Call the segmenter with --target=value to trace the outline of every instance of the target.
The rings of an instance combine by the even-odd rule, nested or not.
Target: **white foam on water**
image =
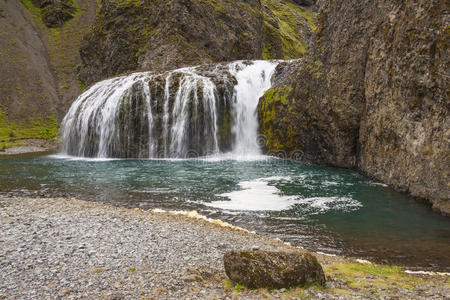
[[[205,203],[205,205],[228,210],[253,211],[280,211],[290,209],[297,201],[297,196],[286,196],[282,195],[280,190],[274,186],[268,184],[273,181],[288,181],[292,179],[289,177],[283,177],[275,176],[277,177],[260,178],[252,180],[240,182],[239,184],[241,190],[220,194],[216,196],[225,197],[231,200],[225,201],[214,201],[210,203]]]
[[[368,184],[374,186],[389,187],[389,185],[383,183],[370,181],[369,180]]]
[[[299,199],[297,203],[309,214],[312,215],[324,213],[331,210],[336,210],[343,211],[347,212],[357,210],[363,206],[360,202],[354,199],[347,197],[313,197],[309,198]]]
[[[273,159],[273,157],[257,154],[237,154],[233,152],[228,152],[230,153],[226,153],[209,156],[201,157],[198,158],[198,160],[208,162],[233,161],[251,162],[258,161],[265,161]]]
[[[47,155],[48,158],[64,160],[73,161],[77,161],[96,162],[101,162],[116,161],[125,160],[127,159],[115,158],[100,158],[102,157],[97,158],[81,157],[77,156],[73,156],[61,153],[57,154]]]

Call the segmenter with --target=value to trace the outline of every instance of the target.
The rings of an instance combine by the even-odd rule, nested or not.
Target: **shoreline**
[[[60,198],[10,198],[0,197],[0,222],[2,229],[0,236],[0,268],[2,279],[0,285],[0,299],[33,298],[31,292],[40,293],[40,297],[48,297],[63,294],[64,298],[109,297],[111,292],[132,299],[149,296],[171,299],[189,295],[194,299],[212,295],[220,299],[233,296],[240,298],[260,298],[265,292],[276,298],[282,297],[287,291],[248,290],[238,291],[228,286],[222,263],[223,254],[227,251],[256,249],[275,251],[293,251],[310,252],[275,239],[261,236],[219,220],[210,219],[192,212],[170,212],[159,210],[152,211],[111,206],[102,203]],[[430,299],[450,296],[450,283],[448,274],[409,274],[402,272],[391,278],[391,270],[382,276],[376,272],[390,267],[374,265],[348,258],[313,253],[325,269],[328,279],[327,289],[321,290],[313,288],[299,290],[313,299],[325,294],[328,299],[353,299],[362,295],[366,298],[377,298],[380,294],[386,296],[397,296],[401,298]],[[365,285],[366,281],[374,286],[384,280],[382,285],[385,290],[372,295],[373,289]],[[374,268],[375,275],[365,274],[365,268]],[[19,286],[23,294],[11,297]],[[346,267],[362,269],[349,274]],[[393,289],[385,288],[393,284]]]
[[[22,142],[25,144],[18,146],[14,146],[0,151],[0,158],[3,157],[7,158],[16,157],[25,157],[37,155],[46,155],[55,153],[58,151],[59,143],[57,140],[45,139],[22,139],[15,142]]]

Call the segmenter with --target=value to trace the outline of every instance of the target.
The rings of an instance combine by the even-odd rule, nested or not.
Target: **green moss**
[[[40,19],[41,13],[41,9],[35,6],[34,5],[31,0],[20,0],[20,1],[34,17],[36,17]]]
[[[265,11],[264,20],[265,45],[262,55],[264,59],[282,58],[287,59],[298,58],[302,56],[306,51],[305,41],[302,36],[305,29],[301,27],[302,19],[313,32],[316,28],[317,19],[316,15],[310,8],[306,8],[292,3],[275,0],[264,0],[263,5],[268,9],[269,13]],[[275,47],[281,42],[281,54],[279,47]]]
[[[241,292],[242,290],[246,289],[246,287],[242,285],[238,284],[236,284],[234,288],[237,292]]]
[[[78,50],[82,39],[84,35],[88,30],[88,26],[83,21],[81,17],[86,9],[85,7],[80,7],[77,1],[73,0],[73,6],[77,9],[72,19],[68,21],[60,28],[51,28],[48,34],[50,63],[55,74],[58,79],[61,88],[72,86],[73,77],[76,67],[76,60],[78,56]],[[78,80],[78,85],[82,91],[83,90],[79,83],[81,83]]]
[[[57,139],[58,129],[58,123],[54,114],[52,114],[45,118],[31,118],[26,122],[12,122],[7,119],[3,111],[0,109],[0,149],[6,149],[15,146],[27,145],[25,139]]]
[[[227,11],[225,7],[223,5],[221,1],[213,0],[197,0],[201,3],[206,4],[212,6],[217,13],[222,14],[226,13]]]
[[[81,91],[84,91],[86,88],[82,81],[78,78],[77,79],[78,86]]]
[[[405,274],[401,268],[396,266],[389,266],[373,264],[347,263],[340,264],[335,264],[325,268],[326,273],[336,278],[342,279],[348,284],[350,288],[358,290],[370,288],[374,287],[377,288],[398,289],[399,287],[405,289],[413,289],[422,282],[422,279]]]
[[[259,109],[259,115],[262,134],[266,136],[267,140],[267,148],[271,150],[284,150],[294,148],[295,142],[295,131],[293,126],[289,121],[288,117],[290,108],[289,97],[292,91],[292,86],[282,86],[280,87],[272,88],[265,92],[264,96],[261,101]],[[281,128],[286,128],[286,130],[281,130]],[[281,124],[284,126],[277,126]]]

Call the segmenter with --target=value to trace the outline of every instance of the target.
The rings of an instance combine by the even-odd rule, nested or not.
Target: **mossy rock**
[[[66,22],[73,18],[76,12],[76,4],[75,6],[73,0],[31,0],[33,5],[41,10],[41,17],[43,22],[47,27],[52,28],[62,27]]]
[[[316,284],[323,286],[325,285],[325,276],[322,267],[314,256],[308,253],[292,252],[243,251],[232,251],[226,253],[224,257],[224,264],[226,273],[229,278],[236,283],[243,285],[249,288],[273,288],[278,289],[282,288],[301,287]]]

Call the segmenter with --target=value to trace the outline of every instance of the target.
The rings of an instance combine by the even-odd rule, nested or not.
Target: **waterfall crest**
[[[148,72],[136,73],[99,82],[82,94],[71,106],[61,125],[62,150],[64,154],[83,157],[113,158],[181,158],[212,155],[230,152],[237,155],[259,155],[260,151],[257,141],[258,125],[256,110],[259,99],[271,85],[271,78],[278,63],[266,61],[241,61],[228,64],[222,64],[185,68],[159,74]]]

